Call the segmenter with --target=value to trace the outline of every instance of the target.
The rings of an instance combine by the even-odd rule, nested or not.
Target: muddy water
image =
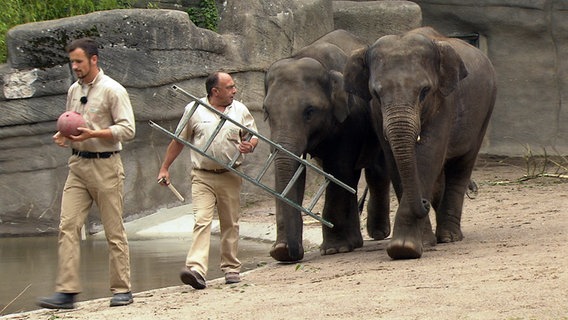
[[[4,311],[0,312],[0,316],[18,312],[38,309],[35,304],[38,297],[51,295],[53,291],[57,264],[57,237],[25,237],[23,238],[0,238],[0,311],[10,304]],[[166,238],[160,239],[130,240],[132,289],[134,293],[157,288],[181,285],[178,274],[184,264],[186,254],[190,244],[191,238]],[[81,243],[81,276],[83,291],[78,297],[79,301],[105,297],[110,297],[108,274],[108,258],[106,241],[89,238]],[[251,270],[266,261],[270,261],[269,250],[271,243],[241,240],[240,245],[239,257],[243,265],[242,271]],[[209,265],[208,280],[224,276],[219,269],[219,249],[218,236],[213,235]]]

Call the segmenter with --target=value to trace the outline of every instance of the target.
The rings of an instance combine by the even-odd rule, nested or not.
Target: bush
[[[187,10],[190,19],[196,26],[217,32],[217,27],[219,16],[217,9],[216,0],[201,0],[198,8],[192,7]]]
[[[2,14],[0,16],[0,63],[5,63],[7,59],[6,35],[9,29],[17,25],[34,22],[57,19],[90,13],[95,11],[130,8],[136,0],[25,0],[3,0]],[[197,8],[189,8],[187,11],[191,20],[199,27],[205,28],[213,31],[217,31],[217,25],[219,17],[215,0],[201,0]],[[151,1],[147,1],[147,8],[158,8],[157,4]]]
[[[47,1],[43,0],[3,0],[2,14],[0,17],[0,63],[5,63],[7,59],[6,35],[9,29],[20,24],[56,19],[78,15],[85,14],[96,11],[113,9],[130,8],[132,0],[51,0]]]

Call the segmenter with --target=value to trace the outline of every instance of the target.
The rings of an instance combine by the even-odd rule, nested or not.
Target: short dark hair
[[[96,41],[90,38],[82,38],[74,40],[72,42],[68,44],[66,48],[66,52],[69,53],[79,48],[83,50],[86,54],[88,58],[90,58],[95,55],[99,56],[98,55],[98,45]]]
[[[212,92],[212,89],[218,85],[219,79],[219,71],[213,73],[208,76],[205,83],[207,95],[207,97],[210,97]]]

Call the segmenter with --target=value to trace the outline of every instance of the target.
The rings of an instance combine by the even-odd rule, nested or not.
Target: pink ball
[[[86,123],[84,118],[80,113],[73,111],[67,111],[60,115],[57,121],[57,130],[63,135],[67,137],[73,135],[78,135],[82,132],[77,129],[79,127],[86,127]]]

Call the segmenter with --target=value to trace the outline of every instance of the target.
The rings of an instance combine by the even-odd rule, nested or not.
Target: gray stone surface
[[[424,25],[429,25],[447,34],[457,34],[480,33],[482,40],[481,45],[495,66],[498,82],[498,92],[496,105],[482,152],[486,153],[523,156],[530,149],[541,155],[545,148],[549,154],[568,154],[568,106],[566,96],[568,92],[568,63],[565,58],[568,54],[568,2],[559,0],[545,1],[522,0],[518,1],[506,0],[477,1],[472,0],[416,0],[422,9]]]
[[[273,1],[247,1],[245,5],[235,1],[227,1],[227,5],[223,6],[219,28],[220,34],[235,35],[234,41],[239,43],[239,53],[244,61],[249,67],[253,65],[262,70],[266,70],[270,64],[280,57],[288,56],[294,51],[314,41],[318,38],[334,29],[332,0],[275,0]]]
[[[101,67],[108,70],[110,75],[127,87],[144,88],[167,84],[184,79],[207,75],[210,71],[229,65],[237,65],[241,62],[234,54],[237,50],[220,35],[209,30],[198,28],[189,20],[187,13],[175,10],[135,9],[97,12],[63,19],[20,25],[10,30],[7,35],[9,58],[8,64],[14,69],[23,70],[35,68],[47,68],[67,64],[68,58],[64,50],[65,46],[70,39],[86,36],[96,38],[100,43],[100,55]]]
[[[61,193],[67,173],[66,164],[70,151],[56,146],[52,141],[56,119],[64,110],[67,89],[74,79],[64,47],[70,39],[86,36],[96,38],[100,44],[100,65],[105,72],[123,84],[129,92],[137,121],[137,134],[135,140],[125,143],[122,155],[127,177],[125,185],[125,219],[146,215],[161,208],[180,204],[167,188],[160,187],[155,181],[169,138],[148,126],[148,119],[174,130],[188,100],[181,94],[174,94],[170,88],[175,84],[197,96],[205,95],[204,77],[213,70],[221,69],[232,73],[239,89],[238,99],[246,103],[256,119],[260,134],[269,136],[267,123],[263,121],[262,107],[264,71],[270,63],[287,55],[333,29],[333,16],[331,0],[288,0],[268,3],[257,1],[226,1],[221,9],[221,31],[217,33],[196,27],[184,11],[132,9],[97,12],[81,16],[17,26],[8,33],[9,63],[0,67],[0,108],[3,112],[0,127],[0,235],[55,232],[58,224]],[[171,168],[173,182],[187,200],[191,201],[189,179],[190,170],[189,153],[186,149]],[[242,169],[254,173],[269,153],[268,146],[260,145]],[[243,203],[267,198],[267,194],[246,182],[242,192]],[[90,230],[96,231],[99,219],[95,207],[89,218]],[[272,174],[269,170],[266,183],[271,183]]]
[[[422,16],[420,8],[416,3],[405,1],[333,1],[334,13],[334,28],[347,30],[363,38],[371,43],[382,36],[389,34],[398,34],[422,26]]]

